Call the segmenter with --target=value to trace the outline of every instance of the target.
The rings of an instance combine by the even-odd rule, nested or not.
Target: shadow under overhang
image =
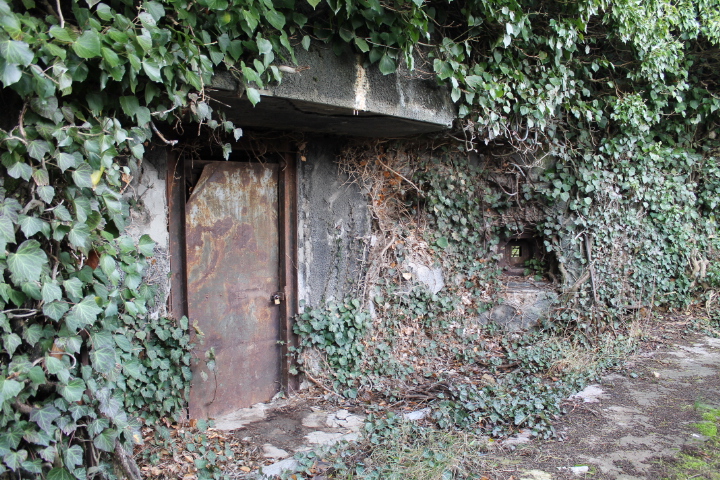
[[[222,108],[228,120],[240,127],[256,127],[303,132],[381,138],[410,136],[440,132],[448,130],[448,125],[438,123],[426,122],[365,111],[359,111],[342,107],[300,100],[269,96],[263,96],[260,102],[254,106],[244,97],[239,97],[223,91],[214,91],[211,96],[226,106]]]

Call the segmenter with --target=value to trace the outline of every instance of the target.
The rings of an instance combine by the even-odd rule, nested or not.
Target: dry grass
[[[355,465],[346,462],[347,467],[338,470],[332,474],[332,478],[344,480],[359,479],[410,480],[440,480],[460,478],[483,478],[482,472],[492,468],[484,459],[490,444],[488,438],[464,432],[443,431],[431,428],[425,428],[409,422],[402,422],[390,431],[383,437],[381,445],[366,444],[354,459]]]

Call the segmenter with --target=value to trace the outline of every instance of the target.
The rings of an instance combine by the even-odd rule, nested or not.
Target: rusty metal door
[[[205,166],[186,206],[186,228],[188,312],[190,320],[204,333],[204,341],[194,348],[199,362],[194,366],[190,397],[190,418],[216,417],[270,399],[280,390],[281,372],[281,321],[280,308],[272,298],[279,288],[278,166],[273,164],[226,162],[212,162]],[[209,367],[206,361],[212,351],[215,357],[214,369]]]

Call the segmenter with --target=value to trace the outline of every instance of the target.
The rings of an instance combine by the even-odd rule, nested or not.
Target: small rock
[[[340,420],[345,420],[349,415],[349,411],[344,409],[336,411],[335,413],[335,417]]]
[[[590,470],[588,466],[572,466],[574,467],[569,467],[569,470],[575,475],[581,475],[586,473]]]
[[[309,444],[320,445],[332,445],[341,441],[349,441],[347,442],[356,441],[359,437],[359,433],[353,432],[344,434],[339,432],[329,432],[315,431],[310,433],[305,436]]]
[[[227,431],[236,430],[242,428],[247,425],[247,424],[266,419],[266,411],[270,406],[267,404],[258,403],[248,408],[241,409],[224,416],[220,417],[215,420],[215,427],[219,430]]]
[[[343,435],[342,433],[334,432],[332,433],[320,431],[315,431],[308,433],[305,437],[310,444],[321,445],[330,445],[335,443],[340,440]]]
[[[552,480],[552,476],[548,473],[540,470],[531,470],[523,472],[523,476],[519,480]]]
[[[502,442],[502,446],[509,446],[528,443],[531,439],[531,431],[528,429],[523,429],[517,434],[513,436]]]
[[[605,392],[601,389],[599,385],[590,385],[580,392],[576,394],[571,396],[570,398],[578,398],[582,399],[584,403],[600,403],[600,399],[606,396]]]
[[[403,414],[403,418],[407,420],[415,421],[422,420],[430,414],[431,410],[430,408],[425,408],[423,409]]]
[[[357,432],[352,432],[344,435],[339,439],[342,441],[353,442],[358,440],[360,436],[361,435]]]
[[[283,459],[288,457],[289,453],[282,449],[276,447],[270,444],[264,444],[263,447],[264,454],[262,455],[266,458],[275,459]]]
[[[321,411],[316,411],[318,412],[313,412],[305,416],[302,421],[302,425],[309,428],[323,428],[326,424],[326,420],[328,416],[327,412]]]
[[[331,413],[326,415],[326,419],[325,423],[327,427],[333,428],[337,428],[341,427],[341,421],[338,420],[335,415]]]
[[[415,281],[426,285],[430,291],[434,294],[438,293],[445,286],[442,271],[439,267],[431,268],[425,265],[419,263],[409,262],[405,265],[409,271],[410,269],[411,277],[415,277]]]
[[[356,415],[349,415],[345,420],[345,427],[351,430],[356,430],[363,425],[364,421],[363,417]]]
[[[263,478],[275,478],[285,471],[296,471],[299,467],[299,463],[296,459],[292,458],[288,458],[281,461],[275,463],[269,466],[263,467],[260,470]]]

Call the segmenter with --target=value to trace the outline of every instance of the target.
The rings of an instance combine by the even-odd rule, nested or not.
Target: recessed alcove
[[[504,274],[512,276],[524,276],[528,267],[527,262],[534,259],[542,260],[542,240],[531,232],[507,238],[504,242],[501,242],[501,248],[500,252],[502,256],[499,262],[499,266],[503,269]]]

